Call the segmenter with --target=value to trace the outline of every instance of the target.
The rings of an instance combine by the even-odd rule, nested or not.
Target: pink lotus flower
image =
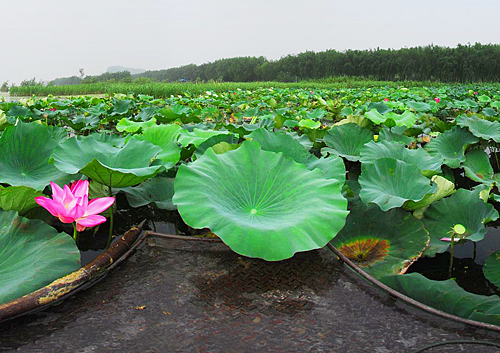
[[[64,223],[71,223],[76,222],[76,230],[80,232],[86,228],[95,226],[105,222],[106,218],[98,214],[110,207],[115,201],[114,197],[95,198],[89,202],[88,195],[89,182],[86,180],[79,180],[70,186],[64,185],[63,189],[53,182],[50,183],[52,190],[52,199],[45,197],[36,197],[35,200],[38,204],[46,209],[54,216]]]
[[[387,102],[390,100],[387,98],[385,98],[384,101]]]
[[[51,111],[56,111],[56,108],[52,107],[48,109]]]
[[[440,103],[440,98],[437,97],[433,99],[437,102],[435,103]]]
[[[479,92],[474,92],[475,95],[479,94],[477,93]]]

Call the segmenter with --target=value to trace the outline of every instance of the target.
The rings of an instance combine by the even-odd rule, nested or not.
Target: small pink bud
[[[440,98],[437,97],[433,99],[437,102],[435,103],[440,103]]]
[[[477,93],[479,92],[474,92],[475,95],[479,94]]]
[[[384,101],[387,102],[390,100],[387,98],[385,98]]]

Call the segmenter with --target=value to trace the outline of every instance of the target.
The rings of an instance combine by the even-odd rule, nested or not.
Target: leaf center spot
[[[254,215],[257,213],[257,210],[254,208],[252,208],[250,212],[253,216]]]

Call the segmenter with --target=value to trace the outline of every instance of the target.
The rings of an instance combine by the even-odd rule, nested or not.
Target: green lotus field
[[[401,292],[435,308],[470,319],[500,325],[500,240],[483,265],[487,294],[470,293],[457,283],[453,256],[448,256],[451,268],[445,280],[432,279],[408,269],[420,260],[437,258],[463,244],[480,242],[499,217],[500,85],[458,85],[427,87],[400,87],[394,86],[328,89],[274,88],[220,92],[208,91],[201,95],[183,94],[163,99],[145,95],[117,94],[108,97],[28,98],[15,102],[0,101],[0,289],[0,304],[31,292],[81,267],[77,240],[80,228],[92,227],[104,215],[112,225],[115,206],[97,216],[97,201],[88,199],[88,190],[77,188],[76,180],[89,179],[92,198],[124,194],[129,208],[148,206],[178,213],[188,229],[207,229],[240,255],[278,262],[297,253],[332,245],[374,277]],[[48,214],[37,200],[52,197]],[[79,229],[63,232],[63,223],[79,223]]]

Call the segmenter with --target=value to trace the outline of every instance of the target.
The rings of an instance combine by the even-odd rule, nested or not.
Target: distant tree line
[[[200,82],[238,82],[271,81],[288,82],[321,79],[342,76],[353,76],[386,81],[407,81],[474,82],[500,82],[500,44],[476,44],[459,45],[453,48],[430,45],[395,50],[391,49],[349,50],[342,52],[331,50],[319,52],[308,51],[300,54],[291,54],[276,60],[268,60],[263,57],[240,57],[218,60],[200,65],[192,64],[163,70],[147,71],[143,73],[132,75],[127,71],[112,73],[106,73],[96,76],[87,76],[83,79],[76,76],[54,80],[50,84],[57,85],[83,83],[110,82],[133,82],[137,83],[158,82],[177,82],[181,81]]]

